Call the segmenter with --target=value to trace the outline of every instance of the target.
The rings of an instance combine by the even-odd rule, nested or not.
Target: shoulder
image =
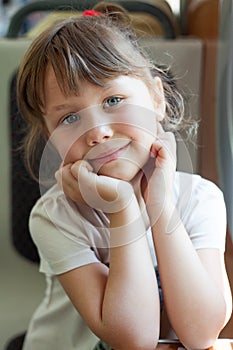
[[[83,265],[95,262],[99,262],[101,257],[98,253],[98,249],[92,249],[92,247],[98,247],[102,245],[101,237],[93,226],[82,216],[74,202],[70,201],[64,194],[58,185],[54,185],[51,189],[46,192],[37,202],[32,210],[29,223],[31,236],[37,247],[41,258],[40,270],[46,273],[59,274]]]
[[[57,203],[59,201],[65,202],[65,197],[64,193],[61,189],[57,184],[55,184],[50,188],[38,199],[33,208],[32,211],[36,211],[41,208],[45,206],[43,205],[49,204],[47,203],[53,204]]]
[[[29,222],[30,231],[32,238],[37,246],[41,251],[50,249],[52,252],[56,246],[69,246],[69,243],[80,241],[83,237],[83,228],[84,224],[80,214],[75,205],[75,204],[68,200],[58,185],[55,185],[50,189],[37,201],[32,210],[30,215]]]
[[[196,248],[216,248],[224,250],[225,246],[226,224],[226,209],[223,194],[219,187],[212,182],[197,175],[177,172],[175,180],[174,195],[175,202],[187,231],[193,243]]]
[[[69,218],[72,222],[79,214],[75,203],[68,199],[58,185],[56,184],[48,190],[45,194],[41,196],[39,200],[37,201],[32,209],[30,216],[30,222],[40,218],[44,220],[48,220],[54,222],[60,221],[66,218],[67,219]],[[75,215],[73,215],[74,213],[75,211]]]
[[[224,202],[223,194],[219,187],[215,184],[209,180],[205,179],[199,175],[186,173],[182,172],[177,172],[175,178],[174,195],[176,200],[185,195],[186,200],[204,201],[203,200],[213,200],[214,198],[219,201]]]

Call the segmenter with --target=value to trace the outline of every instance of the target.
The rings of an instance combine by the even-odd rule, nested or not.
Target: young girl
[[[154,66],[141,50],[131,29],[127,13],[120,7],[101,3],[83,16],[57,23],[37,37],[27,52],[21,65],[18,77],[18,99],[20,111],[28,123],[29,131],[25,141],[27,162],[32,172],[35,155],[42,140],[47,144],[41,158],[46,160],[48,144],[57,150],[62,165],[56,173],[57,184],[51,187],[38,201],[32,211],[30,219],[30,230],[41,257],[40,271],[46,275],[47,287],[44,299],[31,320],[24,345],[24,350],[72,350],[91,350],[101,338],[100,348],[108,347],[117,350],[155,349],[160,336],[167,337],[175,336],[189,349],[205,349],[212,345],[229,318],[231,311],[231,296],[224,264],[224,251],[226,226],[225,209],[222,194],[215,185],[199,176],[176,172],[176,153],[175,140],[172,132],[184,127],[183,106],[181,97],[165,72]],[[41,171],[45,165],[42,160]]]

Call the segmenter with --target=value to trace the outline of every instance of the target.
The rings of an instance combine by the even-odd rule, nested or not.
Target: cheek
[[[124,124],[121,126],[121,130],[118,131],[125,135],[135,142],[135,144],[138,144],[138,147],[143,149],[147,151],[150,150],[152,144],[155,140],[157,133],[157,129],[155,121],[152,126],[148,129],[144,127],[137,125],[129,125]]]
[[[145,108],[141,106],[131,105],[127,105],[117,111],[114,116],[114,119],[122,125],[123,130],[127,131],[131,130],[131,134],[133,132],[138,139],[143,135],[147,135],[149,137],[155,137],[157,132],[156,123],[156,118],[155,111]]]
[[[66,148],[66,151],[63,156],[63,160],[65,164],[72,163],[73,163],[77,161],[82,159],[83,158],[80,153],[80,148],[77,142],[73,144],[68,150]]]
[[[58,152],[60,156],[65,163],[68,163],[76,161],[80,159],[81,159],[81,144],[80,139],[77,139],[77,136],[73,135],[69,132],[63,133],[65,132],[59,132],[59,130],[57,130],[53,132],[53,133],[50,137],[51,142]]]

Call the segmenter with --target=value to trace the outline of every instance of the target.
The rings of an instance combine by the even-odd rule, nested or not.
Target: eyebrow
[[[56,105],[52,107],[51,108],[52,111],[59,111],[63,110],[68,109],[72,106],[68,104],[62,104],[60,105]]]
[[[55,105],[50,108],[49,113],[51,113],[61,111],[68,110],[74,106],[71,104],[62,104],[60,105]],[[118,83],[114,83],[115,82],[111,80],[111,81],[106,82],[104,86],[100,87],[105,91],[106,91],[110,88],[114,87],[114,84],[116,84],[118,86],[122,85]],[[48,112],[47,110],[47,112],[46,115]]]
[[[55,105],[50,107],[49,110],[45,110],[45,115],[49,115],[54,113],[55,112],[65,111],[69,111],[69,110],[74,108],[73,105],[74,104],[62,104],[60,105]]]

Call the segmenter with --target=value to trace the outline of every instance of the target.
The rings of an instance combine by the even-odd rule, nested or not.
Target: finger
[[[165,132],[164,134],[160,135],[160,137],[156,139],[156,141],[152,144],[150,152],[151,152],[151,157],[155,158],[158,162],[161,160],[169,160],[169,159],[176,163],[176,143],[175,138],[173,133],[169,132]]]
[[[60,170],[57,170],[55,173],[55,178],[58,184],[61,185],[61,174]]]
[[[89,163],[85,160],[80,160],[72,164],[72,165],[70,169],[71,172],[77,180],[80,174],[80,170],[83,170],[84,172],[88,171],[89,172],[93,172],[93,169]]]
[[[80,193],[79,185],[77,180],[73,175],[71,171],[72,165],[74,164],[69,164],[69,166],[65,166],[60,170],[61,176],[61,186],[63,190],[64,193],[75,202],[81,203],[82,201],[83,203],[82,197]]]
[[[61,187],[62,185],[63,175],[65,172],[65,170],[66,172],[69,168],[70,170],[71,164],[64,165],[64,163],[61,163],[60,167],[59,168],[55,173],[55,178],[57,182]]]
[[[71,172],[71,170],[72,164],[69,164],[58,170],[55,175],[58,182],[62,188],[66,190],[70,188],[73,188],[77,181],[76,179]]]

